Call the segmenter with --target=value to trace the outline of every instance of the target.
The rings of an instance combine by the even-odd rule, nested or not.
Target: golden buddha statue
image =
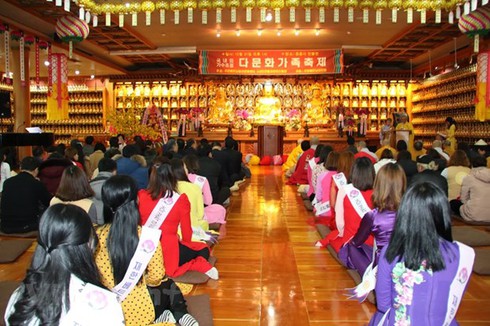
[[[219,87],[216,93],[215,98],[211,100],[209,104],[209,108],[207,116],[207,122],[213,124],[221,123],[226,124],[233,120],[233,109],[232,105],[226,98],[226,93],[224,87]]]
[[[324,115],[323,109],[324,107],[323,102],[321,98],[321,89],[320,85],[316,84],[312,86],[312,98],[310,102],[306,106],[306,118],[310,124],[318,124],[322,122]]]
[[[279,99],[274,96],[274,91],[273,87],[271,83],[266,83],[263,92],[263,96],[257,99],[256,104],[255,114],[254,116],[255,124],[278,124],[282,123],[282,116],[281,103]]]

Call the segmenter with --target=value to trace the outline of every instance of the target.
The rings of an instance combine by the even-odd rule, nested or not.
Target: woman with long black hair
[[[112,177],[106,181],[102,188],[102,197],[105,207],[104,217],[107,224],[96,229],[100,241],[96,253],[96,263],[102,275],[102,283],[115,291],[121,282],[128,280],[126,276],[132,260],[137,254],[137,248],[149,249],[147,245],[139,243],[142,236],[142,229],[139,225],[140,217],[137,202],[137,186],[134,180],[128,176],[121,175]],[[143,274],[124,299],[120,299],[127,325],[139,326],[152,324],[158,322],[174,322],[178,320],[181,325],[189,326],[198,324],[193,317],[188,314],[184,298],[172,281],[166,279],[161,248],[157,237],[158,245],[152,248],[154,251]],[[172,287],[173,299],[163,293]],[[152,301],[151,293],[159,294]]]
[[[84,210],[74,205],[57,204],[47,208],[40,221],[38,243],[30,267],[27,272],[26,278],[12,296],[7,307],[5,317],[6,325],[84,325],[123,325],[124,321],[121,308],[114,294],[103,287],[93,256],[93,250],[96,244],[96,236],[90,219]]]
[[[394,228],[389,245],[381,250],[378,268],[376,286],[377,311],[371,320],[370,325],[457,325],[455,316],[469,280],[474,260],[474,250],[468,246],[452,241],[450,210],[446,195],[432,182],[419,182],[410,187],[405,194],[399,207]]]

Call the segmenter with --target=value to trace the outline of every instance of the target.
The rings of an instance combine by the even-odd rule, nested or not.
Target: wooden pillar
[[[25,47],[24,53],[25,71],[25,81],[23,86],[20,77],[20,51],[19,47],[14,47],[11,52],[11,63],[13,75],[14,110],[14,128],[13,132],[24,133],[26,127],[31,127],[30,100],[30,86],[29,63],[29,48]],[[32,155],[32,148],[29,146],[18,147],[18,152],[19,160],[27,156]]]

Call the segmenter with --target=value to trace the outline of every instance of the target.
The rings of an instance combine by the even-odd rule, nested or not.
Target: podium
[[[283,145],[284,129],[282,126],[270,125],[258,126],[258,142],[259,156],[261,157],[266,156],[282,155],[283,151]]]
[[[396,130],[396,142],[400,141],[398,140],[404,140],[406,143],[408,147],[410,143],[410,134],[408,130]]]

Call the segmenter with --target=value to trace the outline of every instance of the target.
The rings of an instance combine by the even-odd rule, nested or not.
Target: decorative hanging
[[[230,19],[231,23],[236,23],[237,21],[237,9],[240,5],[240,1],[238,0],[228,0],[227,3],[227,5],[230,9]]]
[[[138,18],[138,11],[139,13],[142,9],[142,5],[144,4],[134,3],[133,3],[127,8],[130,13],[131,11],[131,16],[132,26],[136,26],[138,25],[138,21],[137,16]],[[148,18],[148,14],[144,17],[147,19]],[[151,21],[151,11],[150,13],[150,23]],[[146,19],[146,23],[148,24],[148,22]],[[148,13],[147,11],[145,14]]]
[[[475,53],[479,52],[479,39],[480,35],[487,35],[490,30],[490,8],[486,7],[481,7],[467,15],[463,15],[459,20],[458,26],[461,31],[469,36],[474,38],[474,51]]]
[[[19,51],[20,59],[19,57],[20,67],[20,76],[21,86],[25,87],[25,46],[24,35],[22,32],[22,34],[19,41]]]
[[[373,1],[371,0],[363,0],[360,2],[360,6],[363,12],[363,23],[369,23],[369,8],[372,8],[373,4]]]
[[[382,11],[388,7],[388,3],[387,0],[375,0],[373,7],[376,11],[375,12],[375,21],[377,25],[380,25],[382,22]]]
[[[80,42],[87,38],[89,32],[89,28],[88,24],[84,21],[76,17],[72,16],[64,16],[59,18],[56,24],[55,29],[57,34],[63,42],[69,42],[69,58],[72,59],[73,47],[73,42]]]
[[[170,11],[171,9],[174,13],[174,24],[176,25],[180,24],[180,11],[183,10],[183,4],[181,1],[177,0],[174,0],[170,2]]]
[[[161,0],[156,3],[156,9],[159,10],[160,16],[160,24],[165,24],[165,16],[166,10],[170,9],[169,8],[169,5],[167,1]]]
[[[68,93],[68,60],[65,54],[59,53],[53,53],[51,57],[49,69],[49,74],[51,75],[52,83],[51,91],[48,95],[47,100],[47,115],[46,119],[50,121],[53,120],[63,120],[68,119],[69,94]]]
[[[420,12],[420,18],[421,24],[426,24],[427,18],[427,11],[428,7],[430,10],[431,6],[431,2],[433,1],[425,0],[418,0],[418,1],[415,8]]]
[[[50,67],[48,69],[48,96],[52,93],[53,87],[53,80]],[[52,61],[52,48],[50,43],[48,43],[47,52],[48,50],[48,61],[50,65]]]
[[[348,21],[349,23],[353,23],[354,21],[354,8],[358,6],[358,1],[356,0],[345,0],[344,7],[348,9]]]
[[[318,19],[319,23],[325,23],[325,7],[327,7],[328,3],[328,1],[326,0],[316,0],[315,6],[318,8]]]
[[[224,9],[226,5],[225,0],[213,0],[213,7],[216,11],[216,22],[217,24],[221,24],[222,22],[222,13],[223,7]]]
[[[289,7],[289,21],[293,23],[296,22],[296,8],[299,7],[300,3],[300,1],[298,0],[287,0],[285,1],[285,5],[288,9]]]
[[[254,0],[242,0],[242,6],[246,8],[246,22],[249,23],[252,21],[252,10],[256,5],[256,1]]]
[[[330,7],[334,8],[333,9],[333,22],[335,23],[339,23],[340,19],[340,9],[343,5],[343,0],[331,0],[330,3]]]
[[[145,22],[146,26],[152,25],[151,24],[151,14],[155,9],[155,4],[151,1],[148,0],[141,3],[141,10],[145,12]]]
[[[267,19],[267,10],[269,5],[269,1],[267,0],[256,0],[256,6],[259,7],[260,11],[260,21],[261,23],[265,23]]]
[[[284,0],[272,0],[270,3],[271,8],[274,10],[275,23],[278,24],[280,24],[281,20],[281,9],[285,8],[284,7]]]
[[[301,3],[305,10],[305,21],[306,23],[310,23],[311,21],[311,9],[314,5],[314,1],[312,0],[302,0]]]
[[[10,77],[10,37],[9,26],[7,25],[3,25],[5,26],[4,39],[4,46],[5,66],[5,78],[6,84],[10,85],[12,81]]]
[[[39,40],[40,39],[36,38],[35,49],[35,82],[38,87],[40,83],[40,47]]]
[[[407,23],[409,24],[413,23],[413,11],[416,5],[416,1],[414,0],[403,0],[403,7],[407,12]]]
[[[392,13],[391,18],[392,16],[392,23],[397,23],[398,10],[401,8],[402,8],[402,0],[389,0],[388,7],[391,9]]]
[[[188,0],[184,1],[184,8],[187,8],[187,22],[190,24],[194,22],[194,11],[197,7],[197,0]]]
[[[207,24],[208,22],[208,10],[212,8],[212,2],[209,0],[200,0],[198,3],[198,7],[202,12],[202,24]]]
[[[102,3],[101,10],[104,14],[105,12],[105,26],[111,26],[111,12],[113,9],[111,4],[105,3],[103,5]]]
[[[440,24],[442,20],[442,10],[446,2],[447,1],[441,0],[436,0],[431,2],[431,8],[434,10],[435,14],[435,23]]]

